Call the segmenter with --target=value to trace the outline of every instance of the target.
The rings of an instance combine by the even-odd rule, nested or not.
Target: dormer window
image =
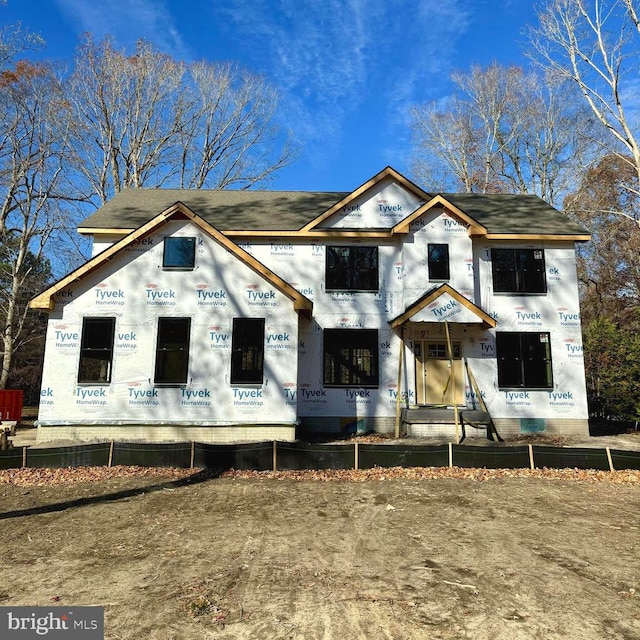
[[[163,269],[172,270],[192,270],[195,265],[195,255],[196,237],[164,237]]]

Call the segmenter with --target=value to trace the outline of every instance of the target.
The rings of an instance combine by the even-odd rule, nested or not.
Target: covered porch
[[[406,387],[403,394],[405,401],[403,408],[398,404],[396,415],[396,434],[405,433],[410,436],[455,436],[455,442],[462,442],[468,433],[480,428],[493,440],[500,440],[483,398],[483,394],[469,366],[468,357],[469,345],[481,341],[487,329],[495,327],[496,321],[487,313],[449,285],[445,284],[431,290],[407,307],[403,313],[389,323],[401,336],[405,363],[400,362],[398,381],[404,380]]]

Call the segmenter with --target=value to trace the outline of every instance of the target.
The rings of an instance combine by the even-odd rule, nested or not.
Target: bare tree
[[[247,188],[265,180],[290,162],[291,157],[286,137],[275,125],[276,95],[261,79],[241,71],[233,66],[200,62],[187,64],[157,51],[148,42],[140,41],[133,56],[117,50],[109,37],[96,44],[88,35],[78,49],[74,70],[67,84],[67,98],[72,106],[76,123],[75,144],[77,165],[102,204],[123,188],[168,186],[191,188]]]
[[[596,318],[608,317],[625,326],[640,326],[637,310],[640,303],[640,233],[633,221],[634,212],[638,211],[640,198],[623,186],[633,180],[634,170],[628,158],[624,159],[618,154],[610,154],[604,157],[584,174],[576,191],[565,198],[564,206],[567,213],[589,228],[593,241],[579,247],[579,271],[583,285],[582,305],[584,321],[589,322]]]
[[[437,186],[467,191],[533,193],[553,203],[568,189],[573,176],[590,146],[587,136],[580,133],[586,130],[584,114],[578,115],[569,100],[542,81],[538,75],[516,66],[505,68],[495,63],[486,68],[475,66],[467,73],[455,73],[452,77],[456,91],[444,106],[436,102],[412,111],[416,151],[415,172],[427,183],[435,182]],[[443,184],[438,174],[454,176],[455,184],[448,180]]]
[[[611,136],[607,151],[618,153],[621,160],[633,168],[633,179],[624,184],[625,189],[640,195],[640,140],[638,136],[638,95],[637,74],[640,52],[640,28],[638,0],[548,0],[538,13],[539,27],[530,30],[530,38],[540,63],[554,76],[571,82],[579,91],[597,120]],[[640,228],[640,216],[637,209],[632,212],[617,211],[618,215],[632,219]]]
[[[26,51],[38,49],[44,46],[44,41],[39,35],[27,30],[19,23],[0,28],[0,69],[4,69],[20,54]],[[7,0],[0,0],[0,7],[7,4]]]
[[[0,132],[0,291],[0,315],[3,346],[0,388],[5,388],[10,372],[13,356],[22,339],[28,300],[36,291],[33,286],[44,286],[44,281],[36,284],[45,245],[65,226],[63,202],[70,198],[73,191],[63,180],[68,140],[69,113],[68,106],[63,100],[58,79],[51,68],[21,61],[14,68],[0,73],[0,111],[3,117]]]

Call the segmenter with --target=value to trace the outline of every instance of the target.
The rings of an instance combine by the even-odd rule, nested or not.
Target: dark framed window
[[[428,244],[428,265],[429,281],[442,281],[450,279],[449,254],[449,248],[447,244]]]
[[[546,332],[496,332],[496,347],[498,370],[498,387],[544,389],[553,388],[552,365],[550,338],[550,334]]]
[[[193,269],[195,265],[195,257],[196,237],[164,237],[163,260],[163,269],[188,270]]]
[[[491,252],[493,283],[494,292],[513,293],[546,293],[546,285],[544,251],[540,249],[515,249],[493,248]]]
[[[326,291],[378,291],[378,247],[350,246],[342,247],[328,246],[326,252]]]
[[[191,318],[178,318],[160,317],[158,321],[158,328],[154,382],[158,384],[186,384],[188,375]]]
[[[379,383],[378,356],[378,331],[374,329],[324,329],[324,371],[323,380],[325,386],[340,386],[348,387],[352,386],[377,387]]]
[[[264,318],[234,318],[232,332],[232,351],[230,384],[262,384],[263,380],[264,354],[264,332],[265,322]]]
[[[78,380],[79,383],[109,383],[111,379],[115,325],[115,318],[84,318],[83,322]]]

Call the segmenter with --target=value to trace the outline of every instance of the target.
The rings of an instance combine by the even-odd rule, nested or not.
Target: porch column
[[[459,434],[459,415],[457,403],[456,377],[454,370],[454,363],[452,345],[450,337],[448,321],[444,321],[447,344],[447,348],[449,356],[451,376],[452,383],[453,397],[454,420],[455,424],[455,441],[458,445],[460,441]]]

